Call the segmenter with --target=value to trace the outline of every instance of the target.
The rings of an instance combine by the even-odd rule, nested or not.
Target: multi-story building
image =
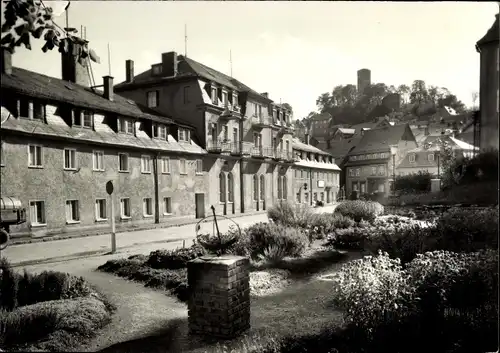
[[[349,196],[353,191],[357,191],[361,194],[381,192],[388,196],[390,190],[395,168],[406,154],[407,151],[418,147],[408,123],[403,125],[389,126],[367,130],[357,145],[348,155],[348,159],[345,165],[346,171],[346,192]]]
[[[318,202],[325,204],[330,204],[336,201],[339,189],[340,175],[340,169],[335,163],[335,161],[330,154],[310,145],[301,142],[297,139],[293,139],[293,150],[297,161],[294,166],[293,188],[296,202],[310,205],[314,205]]]
[[[441,176],[443,162],[440,159],[441,141],[446,142],[453,152],[454,156],[458,158],[463,157],[472,157],[476,148],[472,145],[464,141],[457,139],[450,135],[431,136],[429,135],[422,143],[419,147],[409,150],[403,158],[401,162],[397,165],[395,175],[400,176],[415,174],[420,171],[423,172],[427,172],[438,177]]]
[[[12,229],[14,233],[30,233],[34,236],[109,229],[109,220],[114,217],[120,229],[144,223],[162,223],[177,217],[202,217],[209,201],[205,197],[209,188],[209,176],[202,157],[207,153],[200,145],[192,125],[180,122],[165,114],[160,114],[142,105],[113,93],[113,77],[103,77],[103,91],[84,85],[89,81],[86,61],[81,62],[71,53],[78,53],[82,42],[69,49],[70,54],[62,54],[62,80],[12,66],[11,54],[2,49],[1,154],[1,195],[18,198],[28,210],[26,224]],[[105,191],[108,180],[114,183],[113,202]],[[115,206],[115,214],[111,214],[111,201]]]
[[[499,96],[499,64],[500,60],[499,37],[499,14],[497,14],[494,24],[488,31],[476,44],[476,49],[480,54],[480,90],[479,94],[480,110],[479,146],[482,150],[491,148],[498,149],[499,143],[499,124],[499,107],[500,103]]]
[[[195,133],[201,143],[201,147],[206,148],[208,152],[206,167],[210,180],[218,180],[219,188],[209,188],[208,201],[222,214],[232,214],[264,210],[287,195],[292,195],[292,183],[280,183],[283,177],[291,181],[294,158],[292,151],[293,125],[291,119],[291,112],[271,100],[266,93],[259,93],[233,78],[191,59],[173,52],[163,53],[161,63],[152,64],[151,69],[134,76],[133,63],[130,59],[126,61],[126,81],[115,86],[115,91],[134,101],[145,105],[156,112],[171,116],[178,116],[195,127]]]

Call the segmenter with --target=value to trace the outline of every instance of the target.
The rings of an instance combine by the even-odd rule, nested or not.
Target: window
[[[118,121],[118,132],[129,134],[134,134],[134,122],[130,119],[123,118],[119,118]]]
[[[227,125],[223,125],[222,127],[223,133],[223,137],[224,141],[228,141],[228,127]]]
[[[300,171],[296,169],[295,172],[295,178],[300,178]]]
[[[238,130],[237,128],[233,128],[233,143],[235,144],[237,143],[239,139],[238,138]]]
[[[353,182],[352,184],[352,188],[354,191],[358,191],[358,184],[357,182]]]
[[[254,201],[258,201],[259,194],[258,189],[259,191],[259,182],[258,177],[259,176],[255,175],[253,177],[253,195]]]
[[[383,184],[379,184],[378,189],[379,192],[385,192],[385,185]]]
[[[104,152],[102,151],[93,151],[93,170],[96,171],[104,171]]]
[[[128,154],[123,153],[119,153],[118,155],[119,159],[119,171],[122,172],[127,172],[129,171]]]
[[[262,175],[260,177],[260,200],[265,200],[265,177],[266,176]]]
[[[120,201],[120,206],[121,218],[129,218],[131,217],[130,200],[129,198],[122,198]]]
[[[415,161],[415,154],[410,154],[409,157],[409,161],[410,163],[414,163]]]
[[[297,193],[296,194],[296,202],[299,203],[301,202],[301,193],[299,192]]]
[[[190,130],[181,128],[179,128],[178,133],[178,139],[179,141],[190,142]]]
[[[30,201],[30,217],[31,225],[44,225],[46,224],[45,215],[45,208],[44,201]]]
[[[167,127],[163,125],[160,125],[159,128],[159,138],[165,140],[167,140]]]
[[[290,144],[290,143],[287,139],[286,144],[286,152],[289,152],[290,148],[289,150]]]
[[[190,88],[189,86],[185,86],[184,89],[184,104],[186,104],[190,103],[189,94]]]
[[[300,171],[301,175],[301,178],[304,179],[305,177],[305,171],[303,170]]]
[[[107,220],[107,216],[106,199],[97,199],[96,201],[95,208],[96,220],[99,221],[103,220]]]
[[[180,174],[187,174],[186,167],[186,161],[185,159],[181,159],[180,162]]]
[[[227,92],[223,91],[222,92],[222,102],[224,106],[227,106],[228,102],[228,96]]]
[[[309,203],[309,195],[306,191],[306,193],[304,193],[304,203],[307,203],[305,204]]]
[[[313,200],[314,202],[318,201],[317,192],[314,192],[313,195]]]
[[[216,105],[217,103],[217,89],[214,87],[212,87],[211,90],[211,99],[213,104]]]
[[[76,150],[74,149],[64,149],[64,169],[71,170],[75,170],[76,168]]]
[[[171,197],[165,197],[163,200],[164,205],[164,209],[163,214],[166,215],[172,214],[172,208],[171,201]]]
[[[78,222],[80,221],[79,206],[79,201],[77,200],[70,200],[66,201],[66,219],[68,223],[73,223]]]
[[[371,175],[376,175],[376,168],[377,167],[373,166],[371,168]]]
[[[42,167],[43,163],[43,161],[42,146],[34,145],[29,145],[28,149],[29,153],[29,166],[32,167]]]
[[[281,200],[282,198],[282,177],[280,176],[278,176],[278,181],[277,179],[278,186],[277,184],[278,192],[278,200]]]
[[[162,169],[162,173],[165,174],[170,174],[170,158],[168,157],[162,157],[161,167]]]
[[[73,125],[76,126],[82,126],[82,112],[78,109],[74,109],[73,112]]]
[[[232,173],[228,173],[227,179],[228,189],[228,201],[230,202],[234,202],[234,183]]]
[[[152,199],[150,198],[144,198],[143,201],[143,213],[144,217],[151,217],[153,214],[153,208]]]
[[[0,166],[4,166],[5,161],[4,154],[4,145],[3,141],[0,141]]]
[[[149,91],[151,92],[147,92],[147,105],[149,108],[153,108],[158,107],[159,103],[159,91]]]
[[[88,111],[84,111],[83,114],[83,127],[88,128],[92,128],[93,124],[93,113],[92,113]]]
[[[46,116],[45,111],[46,113],[46,108],[44,104],[38,103],[35,102],[33,106],[33,119],[38,120],[44,120]]]
[[[378,174],[381,175],[385,175],[385,167],[382,165],[378,167]]]
[[[144,173],[151,173],[151,157],[146,155],[142,155],[144,156],[141,156],[141,172]]]
[[[203,174],[203,163],[201,159],[197,159],[199,160],[196,160],[196,174]]]
[[[428,155],[428,161],[430,162],[434,161],[434,155],[435,154],[431,153],[429,154]]]
[[[356,171],[356,176],[360,176],[360,168],[357,168]]]
[[[286,176],[282,176],[283,179],[282,184],[282,191],[283,189],[282,193],[283,199],[287,200],[287,180]]]
[[[219,199],[221,203],[224,203],[226,200],[226,178],[224,173],[222,171],[219,175]]]

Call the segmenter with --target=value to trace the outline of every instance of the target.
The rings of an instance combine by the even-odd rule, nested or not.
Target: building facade
[[[351,195],[352,191],[357,191],[360,195],[365,194],[371,194],[377,192],[382,193],[388,196],[391,189],[391,185],[397,166],[409,150],[417,148],[417,144],[408,123],[404,125],[388,126],[366,131],[361,139],[354,149],[349,153],[347,162],[345,163],[346,175],[346,195]]]
[[[476,49],[480,54],[480,88],[479,92],[480,112],[480,141],[479,146],[482,150],[491,148],[498,149],[499,140],[499,128],[498,124],[499,120],[499,74],[499,62],[500,58],[499,45],[499,15],[497,14],[493,25],[484,36],[476,43]]]
[[[81,76],[87,72],[77,60],[69,60],[62,54],[63,66],[72,63],[75,67],[59,79],[11,66],[10,53],[3,51],[4,65],[2,69],[1,144],[1,195],[19,199],[27,210],[27,222],[10,230],[14,233],[36,236],[108,229],[110,219],[114,216],[118,230],[147,223],[160,223],[179,218],[203,216],[208,206],[207,192],[210,174],[206,171],[203,157],[207,153],[195,140],[193,127],[165,115],[161,115],[113,93],[113,77],[104,77],[102,92],[81,84],[86,82]],[[108,180],[114,183],[113,199],[105,192]],[[115,207],[115,215],[111,214],[111,201]]]
[[[293,165],[295,160],[292,150],[292,139],[294,128],[291,119],[291,112],[279,104],[274,103],[266,93],[259,93],[235,79],[191,59],[173,52],[162,54],[162,62],[152,65],[151,69],[136,76],[133,72],[133,63],[129,59],[126,63],[127,80],[117,85],[114,89],[125,97],[142,104],[162,114],[181,116],[183,120],[195,127],[195,133],[201,141],[201,146],[207,150],[207,170],[210,180],[218,180],[219,188],[209,188],[208,200],[221,214],[235,214],[264,210],[282,199],[293,200],[292,183],[279,181],[284,179],[291,181],[293,176]]]

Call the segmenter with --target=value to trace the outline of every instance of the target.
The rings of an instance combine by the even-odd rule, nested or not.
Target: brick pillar
[[[199,334],[222,338],[234,338],[250,328],[250,298],[249,275],[249,260],[244,257],[228,255],[218,257],[214,256],[204,256],[188,262],[188,283],[190,291],[190,298],[188,302],[189,330],[191,334]]]

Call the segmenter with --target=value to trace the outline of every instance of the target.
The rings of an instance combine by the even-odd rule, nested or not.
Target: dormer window
[[[216,105],[217,103],[217,88],[215,87],[211,87],[211,99],[213,104]]]
[[[228,94],[227,92],[223,90],[222,93],[222,102],[225,108],[228,104]]]
[[[35,102],[33,105],[33,119],[38,120],[45,120],[46,112],[46,107],[45,105],[41,103]]]
[[[88,128],[92,128],[93,124],[93,113],[88,111],[83,111],[83,127]]]
[[[190,130],[183,128],[179,128],[178,133],[178,141],[181,142],[190,142],[191,140],[190,134]]]
[[[161,124],[153,124],[153,138],[155,138],[163,140],[167,140],[167,128],[165,125]]]
[[[414,163],[415,161],[415,154],[410,154],[409,157],[409,161],[410,163]]]
[[[131,119],[123,118],[119,118],[118,121],[118,132],[121,133],[130,134],[134,134],[134,123]]]

